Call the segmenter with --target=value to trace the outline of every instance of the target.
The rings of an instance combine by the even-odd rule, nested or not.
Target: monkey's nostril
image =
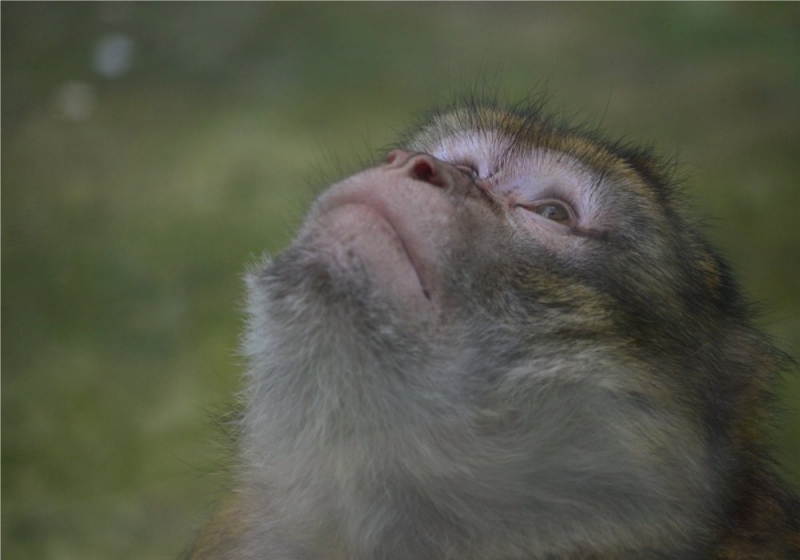
[[[395,162],[395,161],[403,152],[399,150],[391,150],[387,155],[387,163],[391,164]]]
[[[414,162],[411,171],[413,176],[417,179],[421,181],[432,183],[435,175],[436,175],[436,171],[432,164],[424,158],[420,158]]]

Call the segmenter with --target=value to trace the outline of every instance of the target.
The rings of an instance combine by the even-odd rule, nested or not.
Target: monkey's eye
[[[546,200],[526,207],[531,211],[547,219],[566,225],[574,220],[574,213],[566,204],[556,200]]]
[[[466,174],[474,181],[480,178],[479,173],[473,166],[465,164],[454,164],[454,167]]]

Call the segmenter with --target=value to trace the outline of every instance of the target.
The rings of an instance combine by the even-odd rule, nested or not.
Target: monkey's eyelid
[[[570,225],[576,223],[576,214],[570,205],[565,202],[555,199],[544,199],[534,203],[518,205],[529,211],[539,215],[549,220],[566,225]]]

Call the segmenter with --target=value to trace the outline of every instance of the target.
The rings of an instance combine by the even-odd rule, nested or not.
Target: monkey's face
[[[395,309],[391,313],[412,322],[447,322],[456,315],[463,319],[499,295],[501,302],[518,289],[507,284],[508,277],[535,271],[545,274],[541,261],[545,253],[575,252],[575,238],[594,235],[578,216],[570,199],[580,194],[577,186],[591,178],[533,152],[504,169],[486,173],[485,168],[497,147],[495,139],[463,137],[437,149],[437,156],[397,149],[388,154],[387,163],[358,174],[332,187],[316,204],[297,243],[317,254],[333,283],[349,294],[356,283],[365,301],[374,297]],[[343,294],[330,291],[334,301]],[[462,150],[462,143],[472,144]]]

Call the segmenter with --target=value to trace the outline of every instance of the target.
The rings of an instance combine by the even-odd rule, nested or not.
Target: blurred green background
[[[468,84],[488,82],[513,100],[545,86],[552,95],[551,109],[602,122],[613,134],[656,145],[681,161],[689,193],[714,240],[728,255],[749,293],[764,304],[761,323],[780,347],[798,357],[800,339],[800,4],[516,4],[2,3],[2,548],[7,559],[168,559],[180,553],[225,486],[225,436],[218,424],[238,388],[237,338],[241,329],[242,271],[261,252],[281,250],[321,181],[376,153],[406,127],[409,118]],[[784,410],[774,436],[791,481],[800,482],[800,383],[794,377],[780,390]]]

